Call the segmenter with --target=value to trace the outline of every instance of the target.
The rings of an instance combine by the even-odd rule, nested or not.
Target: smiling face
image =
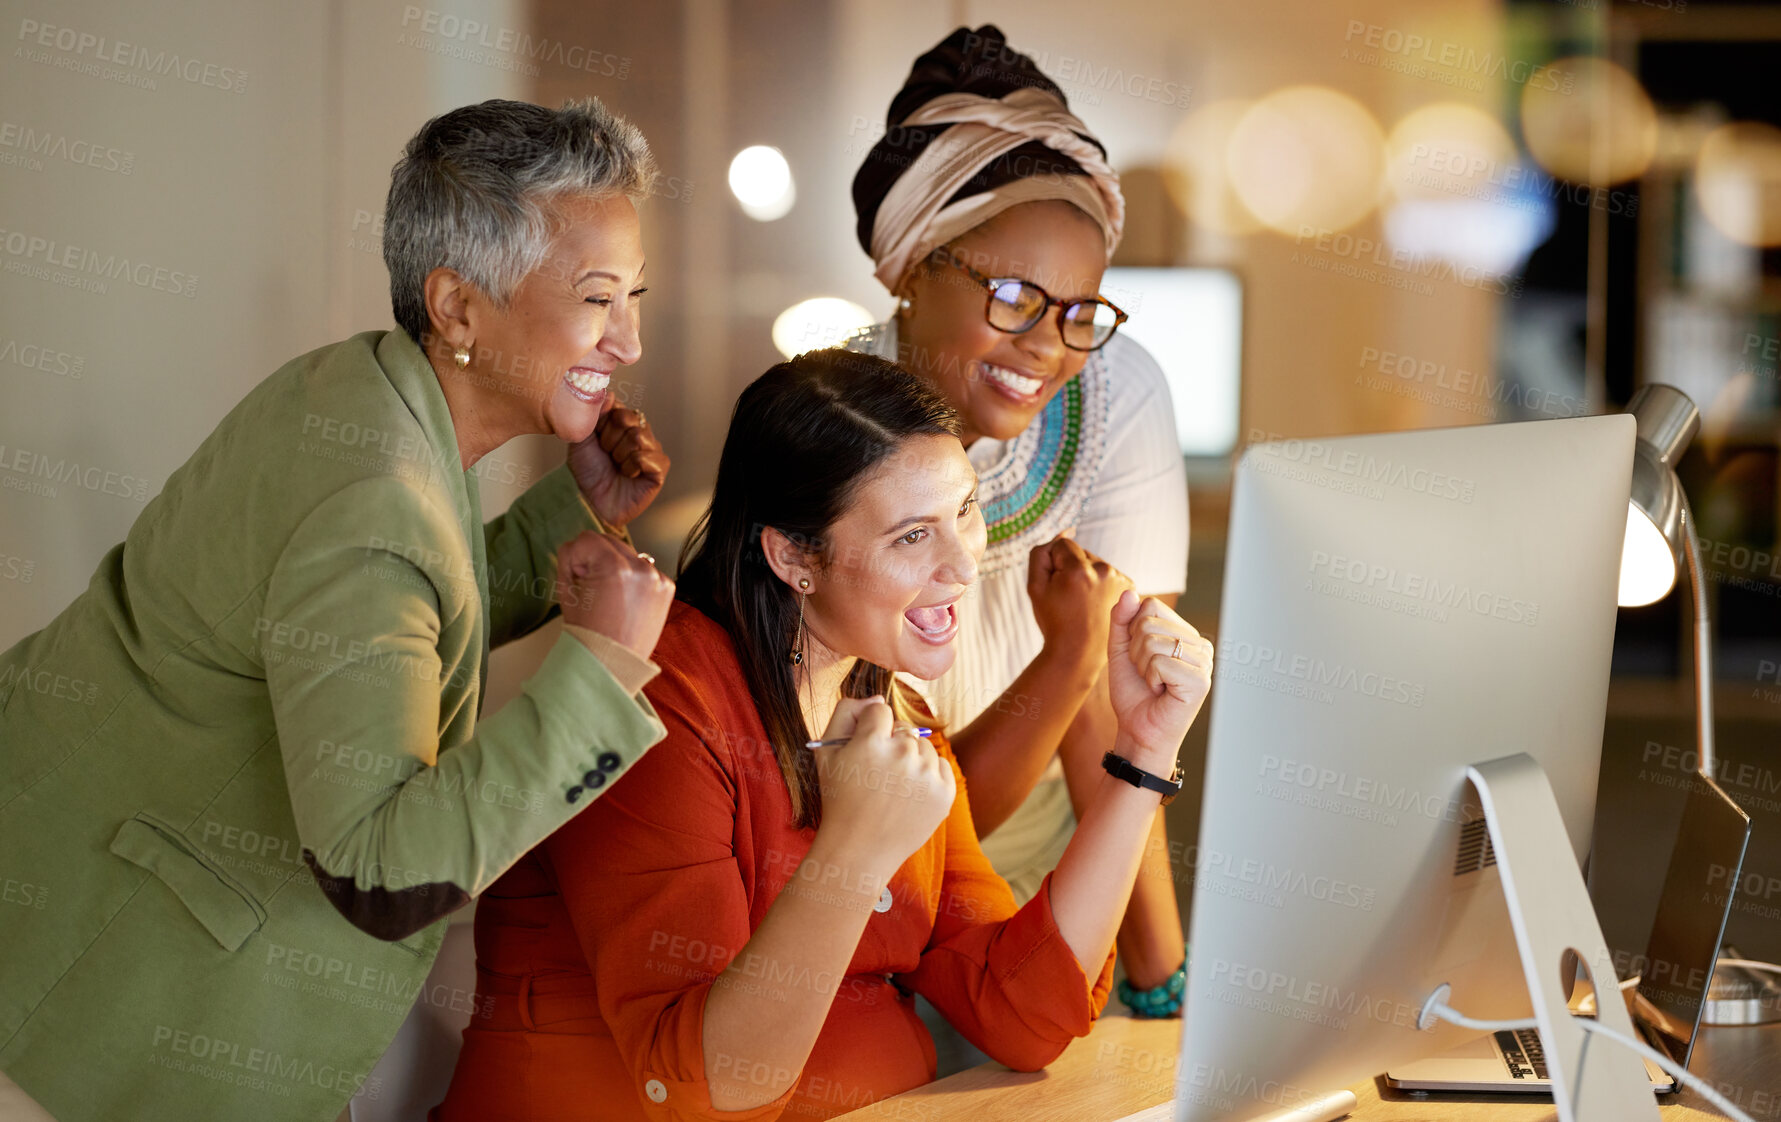
[[[898,316],[899,362],[934,384],[963,416],[967,446],[979,435],[1007,441],[1018,435],[1084,365],[1088,353],[1065,348],[1058,329],[1056,305],[1049,308],[1039,323],[1025,333],[1009,334],[992,327],[985,319],[986,290],[961,270],[927,261],[914,270],[901,293],[911,301],[911,310]],[[1061,200],[1019,203],[950,243],[959,259],[990,278],[1017,277],[1042,286],[1053,297],[1064,300],[1097,295],[1106,262],[1105,239],[1098,225],[1081,210]]]
[[[892,454],[859,483],[845,512],[827,531],[827,565],[813,570],[805,617],[809,635],[838,656],[860,658],[895,671],[906,671],[924,679],[936,678],[953,664],[958,623],[957,602],[976,578],[978,563],[987,544],[987,529],[975,499],[977,477],[958,439],[944,434],[906,437]]]
[[[550,207],[555,233],[544,260],[521,281],[507,309],[499,309],[479,291],[467,287],[465,314],[474,343],[469,370],[455,374],[447,365],[446,374],[476,387],[486,417],[498,417],[511,434],[542,431],[574,444],[591,434],[611,400],[610,377],[619,366],[634,363],[640,356],[639,317],[644,261],[637,211],[630,200],[621,195],[601,198],[571,196]]]

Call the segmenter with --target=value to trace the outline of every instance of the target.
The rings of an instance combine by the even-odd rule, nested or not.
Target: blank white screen
[[[1117,267],[1107,269],[1100,294],[1129,313],[1130,319],[1120,328],[1154,356],[1167,378],[1173,402],[1178,439],[1184,456],[1226,456],[1234,449],[1238,432],[1241,341],[1241,285],[1232,271],[1210,268],[1161,268]]]

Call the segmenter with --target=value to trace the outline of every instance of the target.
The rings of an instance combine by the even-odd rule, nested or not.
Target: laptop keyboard
[[[1498,1031],[1494,1035],[1510,1074],[1516,1079],[1533,1078],[1544,1080],[1549,1077],[1542,1046],[1537,1030],[1527,1029],[1511,1031]]]

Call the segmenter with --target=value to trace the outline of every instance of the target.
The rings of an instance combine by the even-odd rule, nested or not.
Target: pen
[[[810,749],[843,745],[850,741],[852,737],[841,737],[819,740],[810,740],[805,742],[805,748]],[[925,727],[918,727],[907,731],[919,738],[929,738],[932,734],[932,729]]]

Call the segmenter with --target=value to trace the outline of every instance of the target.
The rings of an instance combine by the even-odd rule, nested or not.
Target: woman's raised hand
[[[1054,654],[1069,653],[1097,666],[1107,645],[1109,613],[1122,594],[1134,586],[1126,575],[1063,534],[1033,548],[1029,554],[1027,589],[1046,649]]]
[[[647,508],[661,490],[670,467],[670,459],[640,410],[611,406],[604,411],[593,434],[568,450],[568,464],[582,493],[601,520],[614,529],[622,529]]]
[[[658,640],[674,597],[675,584],[621,540],[589,529],[559,547],[556,591],[564,622],[589,628],[648,658]]]
[[[823,802],[822,822],[819,831],[871,873],[887,878],[941,826],[950,811],[957,790],[952,768],[927,740],[893,727],[892,709],[882,698],[842,699],[821,739],[849,737],[848,744],[810,750],[815,753]]]
[[[1141,598],[1127,590],[1112,608],[1108,674],[1111,700],[1122,734],[1154,764],[1168,763],[1158,772],[1139,758],[1132,761],[1138,766],[1165,776],[1171,771],[1182,738],[1198,713],[1210,689],[1214,646],[1176,613],[1154,597]]]

